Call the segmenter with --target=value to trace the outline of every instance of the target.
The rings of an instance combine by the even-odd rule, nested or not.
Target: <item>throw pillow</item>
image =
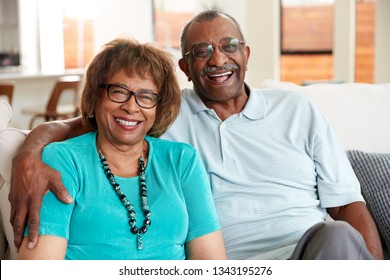
[[[348,150],[347,155],[358,179],[361,185],[361,190],[375,221],[388,250],[390,250],[390,154],[380,153],[371,153],[355,150]]]

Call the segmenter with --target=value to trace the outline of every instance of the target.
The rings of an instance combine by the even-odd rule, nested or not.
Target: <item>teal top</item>
[[[62,181],[75,201],[71,204],[63,204],[50,191],[44,198],[41,213],[40,235],[55,235],[69,240],[65,259],[166,259],[185,259],[185,243],[193,239],[220,229],[212,197],[208,178],[201,160],[194,148],[189,145],[145,136],[145,140],[149,143],[149,155],[145,173],[149,207],[151,211],[151,225],[146,233],[142,235],[144,247],[141,251],[137,249],[136,235],[131,233],[127,213],[105,175],[96,149],[96,131],[81,136],[49,145],[43,151],[43,161],[62,173]],[[141,208],[138,177],[125,178],[115,177],[135,210],[138,229],[142,226],[144,218]]]

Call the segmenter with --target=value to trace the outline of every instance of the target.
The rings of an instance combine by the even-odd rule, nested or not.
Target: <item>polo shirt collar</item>
[[[256,89],[251,87],[247,84],[245,82],[245,86],[248,92],[249,89],[249,97],[247,102],[243,110],[242,109],[242,114],[246,117],[253,120],[259,120],[265,118],[266,114],[266,101],[262,91],[260,89]]]
[[[203,111],[207,111],[212,109],[207,108],[203,102],[193,89],[184,89],[183,92],[183,98],[186,103],[187,103],[189,108],[193,114],[197,114]]]
[[[249,90],[249,97],[247,102],[244,108],[240,114],[250,119],[255,120],[263,119],[266,114],[266,104],[264,96],[261,90],[252,88],[252,87],[245,83],[245,87],[248,92]],[[204,111],[209,112],[214,110],[206,107],[202,100],[200,98],[195,92],[194,90],[190,89],[184,89],[184,97],[189,107],[193,114],[197,114]]]

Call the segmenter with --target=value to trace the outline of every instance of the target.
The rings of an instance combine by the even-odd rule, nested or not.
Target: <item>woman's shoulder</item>
[[[146,135],[146,139],[149,143],[149,144],[153,146],[153,149],[168,150],[175,150],[184,151],[188,152],[195,153],[196,151],[194,147],[187,143],[175,141],[164,139],[147,136]]]
[[[75,150],[73,149],[80,150],[84,148],[82,147],[88,148],[93,147],[95,144],[96,136],[96,132],[90,132],[88,133],[58,142],[54,142],[49,144],[44,148],[47,149],[52,149],[71,150]]]
[[[187,167],[192,166],[199,166],[201,163],[201,158],[199,154],[196,149],[192,146],[186,143],[156,138],[148,137],[147,136],[146,140],[149,144],[149,151],[150,159],[159,163],[160,165],[163,161],[165,168],[170,168],[173,170],[186,170]]]

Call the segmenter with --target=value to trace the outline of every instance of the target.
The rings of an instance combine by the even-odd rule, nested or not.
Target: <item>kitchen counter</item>
[[[13,100],[11,106],[13,111],[13,115],[10,124],[10,126],[22,129],[28,129],[29,123],[31,119],[31,115],[22,114],[22,108],[32,106],[40,106],[45,107],[55,83],[56,79],[61,76],[68,75],[78,75],[83,76],[85,70],[81,69],[70,70],[60,73],[52,73],[48,74],[35,72],[21,72],[14,68],[15,72],[4,72],[0,71],[0,82],[5,81],[12,81],[15,83],[15,87],[13,95]]]
[[[82,76],[84,73],[84,69],[77,69],[67,70],[63,72],[53,73],[44,73],[33,71],[23,71],[19,68],[21,67],[13,66],[15,67],[10,67],[0,68],[0,81],[4,81],[4,80],[8,81],[12,80],[12,81],[24,79],[46,78],[50,78],[57,77],[65,75],[78,75]]]

